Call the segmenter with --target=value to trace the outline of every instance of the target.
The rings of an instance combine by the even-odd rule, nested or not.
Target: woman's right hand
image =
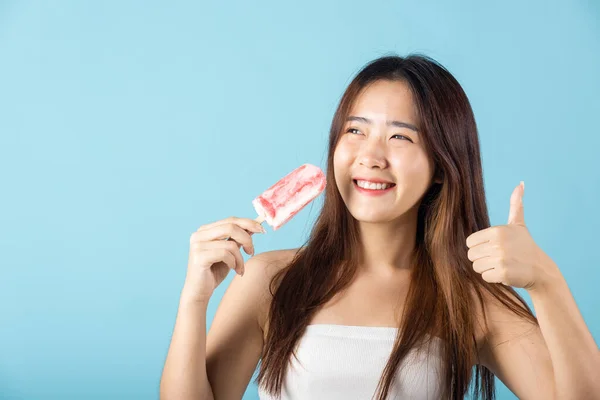
[[[242,255],[239,247],[242,246],[245,252],[250,255],[255,254],[251,234],[266,232],[261,224],[252,219],[231,217],[201,227],[191,235],[187,274],[182,295],[191,300],[196,301],[208,302],[217,286],[225,279],[231,269],[235,270],[239,275],[243,275],[245,269]]]

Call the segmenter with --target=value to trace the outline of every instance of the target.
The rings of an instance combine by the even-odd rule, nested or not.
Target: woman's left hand
[[[525,224],[522,198],[524,193],[524,184],[522,181],[514,190],[511,197],[508,225],[494,226],[471,234],[466,240],[469,260],[473,261],[473,267],[476,272],[480,273],[485,281],[493,283],[500,283],[529,290],[536,289],[545,285],[560,274],[556,265],[553,261],[535,242],[531,236]]]

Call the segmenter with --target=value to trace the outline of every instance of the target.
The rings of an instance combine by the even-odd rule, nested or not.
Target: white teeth
[[[392,184],[388,184],[376,183],[360,180],[358,180],[357,183],[358,186],[365,189],[376,190],[384,190],[392,186]]]

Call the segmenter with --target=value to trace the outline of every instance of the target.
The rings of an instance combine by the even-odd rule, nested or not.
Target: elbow
[[[159,385],[159,400],[214,400],[213,390],[207,378],[202,379],[202,374],[185,368],[184,371],[171,369],[167,367],[163,371]]]
[[[159,389],[159,400],[172,400],[178,397],[178,395],[173,389],[166,378],[163,376],[160,382]]]
[[[161,387],[160,389],[159,400],[214,400],[214,397],[212,396],[212,392],[204,393],[190,393],[189,391],[181,390],[165,390]]]
[[[191,387],[162,379],[159,388],[159,400],[214,400],[213,394],[211,388]]]

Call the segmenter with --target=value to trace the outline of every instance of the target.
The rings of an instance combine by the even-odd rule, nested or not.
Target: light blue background
[[[506,1],[485,7],[481,1],[302,1],[295,5],[273,0],[261,3],[245,2],[0,1],[0,398],[9,399],[156,399],[160,374],[170,338],[186,267],[189,235],[201,225],[231,215],[255,217],[250,200],[286,173],[305,161],[324,166],[329,125],[338,100],[353,75],[369,60],[388,53],[424,52],[440,61],[456,75],[471,99],[479,126],[489,207],[493,224],[505,224],[512,189],[522,180],[526,181],[525,216],[534,237],[562,269],[596,341],[600,340],[598,235],[600,187],[598,160],[600,100],[600,6],[598,1]],[[320,202],[306,209],[281,230],[256,237],[257,251],[297,246],[304,242]],[[213,314],[232,273],[214,296],[209,321]],[[499,399],[515,398],[505,387],[499,387]],[[251,384],[244,399],[256,399],[256,387]]]

